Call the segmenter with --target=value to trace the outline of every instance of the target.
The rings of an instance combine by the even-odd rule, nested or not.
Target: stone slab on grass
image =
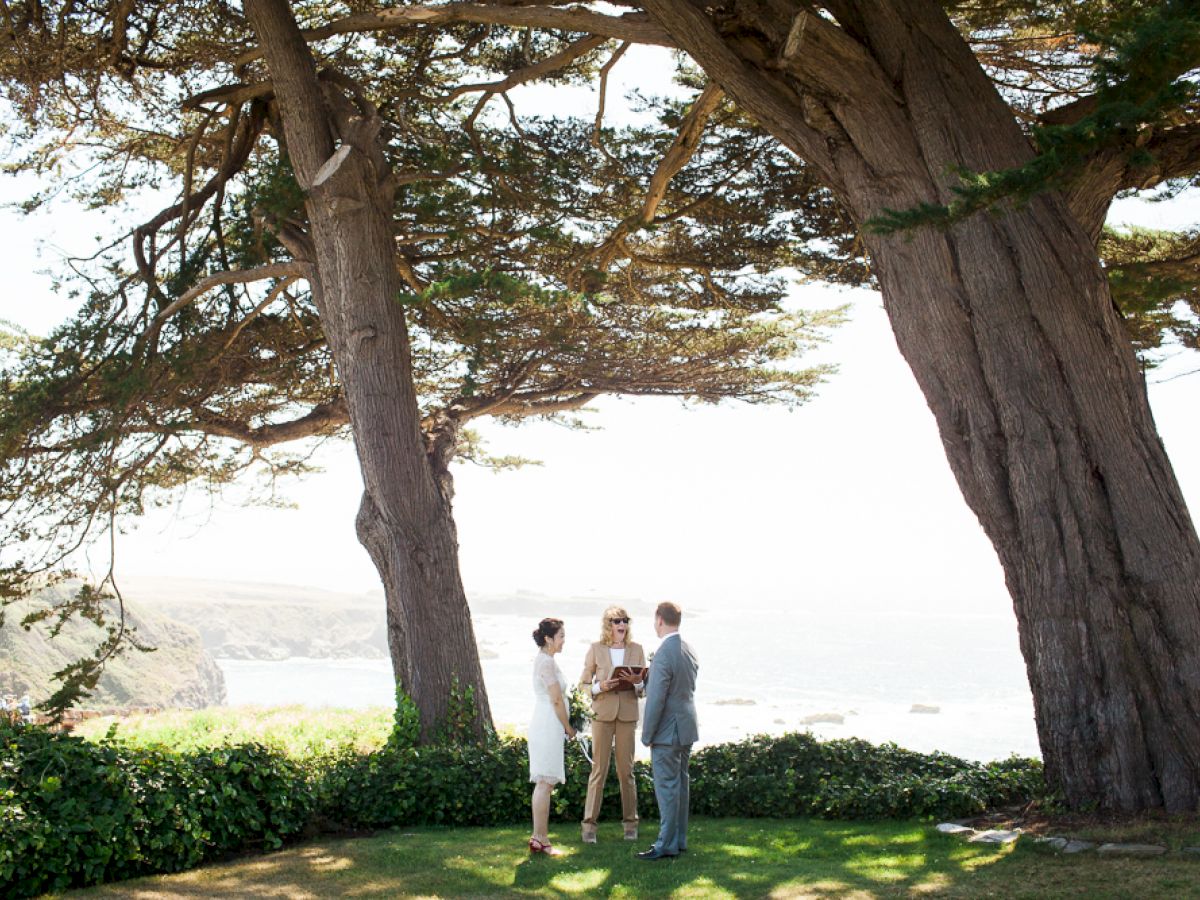
[[[960,824],[947,822],[936,825],[937,831],[946,834],[957,834],[974,833],[974,829]]]
[[[1057,851],[1064,851],[1070,842],[1065,837],[1040,837],[1035,839],[1035,843],[1044,845],[1048,845],[1053,849]]]
[[[1011,843],[1017,841],[1022,832],[1018,830],[1006,831],[1008,830],[987,830],[973,835],[966,840],[971,843],[982,843],[1005,844]]]

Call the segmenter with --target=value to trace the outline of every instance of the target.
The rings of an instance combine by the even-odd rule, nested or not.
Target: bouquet
[[[579,743],[582,750],[589,763],[593,762],[590,750],[590,725],[594,715],[592,709],[590,692],[581,686],[577,684],[571,691],[567,700],[569,725],[577,731],[575,738]]]

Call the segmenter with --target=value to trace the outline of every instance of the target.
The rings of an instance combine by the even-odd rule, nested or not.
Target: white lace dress
[[[566,681],[551,655],[538,651],[533,670],[533,686],[535,701],[527,738],[531,782],[561,783],[565,782],[564,753],[565,732],[556,714],[549,693],[549,687],[557,683],[562,693],[563,700],[569,711]]]

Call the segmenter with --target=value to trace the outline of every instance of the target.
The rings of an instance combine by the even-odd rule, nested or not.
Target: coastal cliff
[[[281,660],[294,657],[387,659],[388,652],[384,603],[381,596],[341,593],[287,585],[146,577],[126,578],[127,591],[142,607],[196,629],[207,651],[218,659]]]
[[[225,678],[194,628],[169,619],[128,598],[125,604],[126,625],[135,629],[138,641],[156,649],[149,653],[132,649],[108,661],[96,689],[83,705],[99,707],[204,707],[223,704],[226,698]],[[57,686],[52,673],[91,653],[104,637],[104,632],[91,622],[72,619],[57,637],[50,639],[48,622],[39,623],[27,630],[18,623],[32,609],[52,603],[58,595],[73,588],[67,585],[7,608],[0,632],[0,694],[28,695],[36,702],[46,698]],[[106,614],[112,623],[118,618],[116,601],[108,601]]]

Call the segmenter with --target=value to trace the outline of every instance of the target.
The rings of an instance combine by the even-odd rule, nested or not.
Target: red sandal
[[[536,838],[531,837],[528,844],[530,853],[541,853],[550,856],[558,856],[562,854],[562,851],[556,848],[548,841],[544,842]]]

